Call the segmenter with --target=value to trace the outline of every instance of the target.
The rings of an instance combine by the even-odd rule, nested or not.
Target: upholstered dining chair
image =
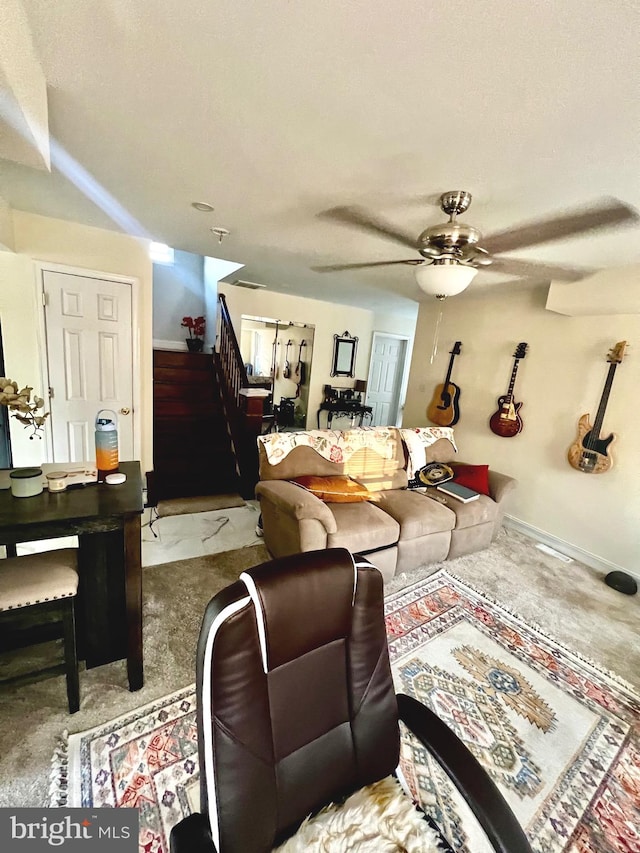
[[[77,555],[76,549],[68,548],[8,558],[0,561],[0,651],[6,651],[48,639],[62,637],[64,645],[66,683],[69,712],[74,714],[80,707],[78,665],[75,630],[75,614],[74,603],[78,588]]]
[[[171,830],[171,853],[263,853],[293,834],[308,815],[394,773],[399,761],[399,720],[403,721],[444,768],[476,816],[494,849],[503,853],[532,853],[524,832],[492,780],[455,734],[433,713],[411,697],[394,693],[384,621],[382,575],[371,564],[339,548],[279,558],[243,572],[239,580],[217,594],[206,608],[197,651],[197,723],[199,748],[201,813],[191,814]]]

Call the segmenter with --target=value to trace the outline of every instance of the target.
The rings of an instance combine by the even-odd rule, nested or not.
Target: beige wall
[[[514,285],[495,291],[472,291],[446,301],[440,332],[439,353],[433,365],[429,363],[438,303],[434,300],[422,304],[419,315],[403,424],[411,426],[427,424],[425,410],[436,384],[443,381],[452,344],[456,339],[463,342],[462,353],[456,360],[452,380],[461,387],[461,418],[455,429],[461,458],[472,463],[488,463],[491,467],[517,477],[520,483],[507,511],[519,520],[595,556],[594,566],[606,561],[640,576],[640,443],[637,438],[637,394],[640,387],[640,361],[633,348],[617,370],[602,432],[616,431],[619,440],[613,445],[614,467],[603,475],[587,475],[572,468],[565,459],[568,446],[575,440],[578,416],[588,411],[595,418],[608,368],[605,357],[612,344],[623,339],[634,345],[640,340],[640,315],[567,317],[544,309],[547,289],[527,290]],[[497,397],[506,392],[516,346],[519,341],[529,342],[529,351],[518,372],[515,397],[522,402],[523,433],[513,438],[501,438],[490,432],[487,421],[496,408]]]
[[[314,325],[314,345],[309,394],[308,428],[316,428],[315,416],[323,397],[323,384],[330,384],[336,387],[353,387],[354,380],[330,376],[333,352],[334,334],[341,334],[347,329],[351,335],[359,337],[357,352],[355,378],[367,379],[373,324],[373,313],[368,310],[267,291],[255,291],[220,282],[218,286],[219,292],[224,293],[235,330],[239,333],[242,314]],[[336,418],[333,422],[332,428],[344,428],[350,421]],[[321,426],[325,426],[324,417]]]
[[[40,343],[38,331],[38,311],[34,281],[35,273],[32,261],[28,257],[0,251],[0,321],[2,328],[5,368],[5,374],[21,385],[32,385],[35,395],[45,396],[40,359]],[[45,439],[29,439],[29,432],[11,416],[9,420],[14,465],[25,465],[38,464],[45,459],[46,446]]]
[[[3,336],[6,343],[5,360],[7,372],[18,381],[30,382],[39,393],[41,389],[30,376],[37,376],[40,383],[40,342],[37,336],[41,307],[36,304],[34,280],[36,273],[34,261],[47,262],[137,278],[140,284],[139,293],[137,343],[139,354],[141,389],[140,409],[143,471],[151,469],[152,461],[152,267],[148,251],[148,241],[114,232],[14,210],[13,220],[16,255],[0,254],[0,274],[4,273],[0,301]],[[41,449],[34,448],[35,442],[23,442],[12,432],[14,463],[20,465],[43,460]],[[19,337],[14,332],[18,327],[22,331]]]

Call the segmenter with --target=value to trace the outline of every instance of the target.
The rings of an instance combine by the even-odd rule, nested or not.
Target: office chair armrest
[[[212,838],[208,819],[205,815],[196,812],[185,818],[173,827],[170,834],[170,853],[218,853]]]
[[[429,709],[410,696],[398,693],[397,698],[399,717],[443,768],[470,807],[497,853],[533,853],[523,830],[502,794],[482,766],[452,730]]]

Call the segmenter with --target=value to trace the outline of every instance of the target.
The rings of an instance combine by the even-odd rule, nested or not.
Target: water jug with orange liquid
[[[96,464],[98,471],[98,482],[104,482],[106,475],[118,471],[119,460],[118,447],[117,414],[112,410],[103,409],[98,412],[96,417],[95,426]]]

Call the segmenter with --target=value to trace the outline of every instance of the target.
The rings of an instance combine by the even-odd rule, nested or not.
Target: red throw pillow
[[[306,489],[325,502],[332,503],[345,503],[369,501],[373,498],[373,494],[364,487],[346,475],[331,475],[327,476],[303,475],[289,481]]]
[[[491,496],[489,486],[488,473],[489,469],[489,465],[473,465],[458,463],[450,463],[454,471],[453,481],[484,495]]]

